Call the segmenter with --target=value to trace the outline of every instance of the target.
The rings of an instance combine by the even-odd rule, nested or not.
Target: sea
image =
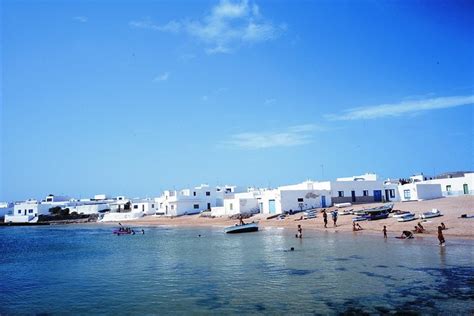
[[[0,315],[29,314],[141,314],[202,314],[224,315],[231,314],[313,314],[345,315],[378,314],[450,314],[472,315],[474,311],[474,244],[471,240],[448,239],[445,247],[440,247],[434,238],[397,239],[391,236],[386,240],[381,236],[371,236],[363,233],[303,232],[303,239],[295,238],[295,232],[288,229],[270,228],[251,233],[228,235],[220,228],[143,227],[145,234],[118,236],[112,234],[113,226],[85,225],[59,225],[55,226],[0,227]]]

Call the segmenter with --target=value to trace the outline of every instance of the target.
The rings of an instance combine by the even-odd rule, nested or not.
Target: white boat
[[[352,205],[351,203],[347,202],[345,203],[335,203],[334,206],[338,208],[349,207]]]
[[[354,209],[349,209],[351,210],[345,210],[339,211],[339,215],[351,215],[353,210]]]
[[[396,213],[393,213],[392,217],[394,218],[398,218],[403,217],[412,213],[409,211],[400,211]]]
[[[303,213],[305,219],[312,219],[317,217],[317,214],[315,210],[308,210]]]
[[[239,233],[254,232],[258,231],[258,222],[252,222],[252,223],[236,225],[227,227],[224,229],[225,233],[229,233],[230,234],[235,233]]]
[[[442,216],[441,212],[437,209],[432,209],[431,211],[425,212],[421,214],[420,213],[420,218],[423,219],[432,218],[440,216]]]
[[[400,222],[406,222],[411,221],[416,219],[416,218],[415,214],[411,213],[407,213],[409,214],[404,214],[398,217],[397,216],[397,221]]]

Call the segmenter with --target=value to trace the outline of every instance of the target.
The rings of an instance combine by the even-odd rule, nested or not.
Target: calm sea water
[[[471,241],[449,240],[446,247],[438,247],[435,239],[413,240],[382,239],[366,236],[336,233],[306,233],[302,240],[294,238],[294,232],[281,229],[270,229],[248,234],[226,235],[218,229],[145,228],[146,235],[112,236],[110,227],[84,226],[53,226],[48,227],[18,227],[0,228],[0,314],[72,313],[77,314],[173,314],[177,313],[224,314],[245,314],[262,313],[271,314],[382,313],[393,311],[420,313],[469,314],[474,312],[474,245]],[[285,252],[292,246],[295,252]]]

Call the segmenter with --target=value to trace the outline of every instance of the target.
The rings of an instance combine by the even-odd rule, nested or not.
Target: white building
[[[131,203],[131,211],[134,212],[142,212],[144,216],[145,215],[155,215],[156,213],[159,209],[159,204],[153,200],[151,199],[141,199],[139,200],[132,200]]]
[[[264,214],[279,214],[292,211],[302,211],[310,209],[326,207],[332,204],[330,191],[328,190],[315,188],[313,181],[307,181],[302,183],[294,185],[282,186],[275,189],[265,190],[261,191],[260,196],[257,198],[260,212]]]
[[[11,215],[13,214],[14,204],[12,203],[4,202],[0,202],[0,218],[2,218],[6,215],[10,214]]]
[[[414,182],[405,184],[398,186],[398,190],[402,202],[411,201],[417,201],[433,199],[440,198],[442,197],[441,186],[438,184],[432,184],[421,182]]]
[[[474,172],[452,172],[450,173],[446,173],[438,176],[433,179],[424,181],[425,183],[434,184],[440,184],[443,196],[474,195]]]
[[[249,190],[249,192],[233,193],[229,193],[225,194],[223,202],[223,206],[217,206],[211,208],[211,216],[230,216],[238,214],[260,213],[259,204],[259,200],[261,192],[258,190]]]
[[[224,196],[227,194],[237,193],[241,189],[235,186],[211,187],[208,185],[203,184],[192,189],[174,190],[167,190],[158,198],[154,200],[159,203],[157,213],[169,216],[177,216],[200,213],[205,210],[209,210],[215,207],[223,206],[224,200]]]
[[[39,215],[49,215],[49,210],[52,206],[49,204],[41,203],[36,200],[27,200],[27,201],[15,203],[13,209],[13,214],[9,215],[5,215],[4,223],[10,222],[15,223],[26,223],[31,222],[33,223],[38,221]]]

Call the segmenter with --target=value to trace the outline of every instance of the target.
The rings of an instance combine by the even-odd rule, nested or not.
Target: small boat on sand
[[[425,212],[420,215],[420,218],[423,219],[432,218],[440,216],[442,216],[441,212],[437,209],[432,209],[431,211]]]
[[[411,212],[409,211],[398,211],[391,214],[393,214],[392,216],[393,218],[397,218],[404,217],[406,215],[411,214]]]
[[[351,215],[353,210],[354,209],[351,209],[347,210],[343,210],[338,212],[340,216],[341,215]]]
[[[416,218],[415,214],[411,213],[407,213],[409,214],[400,215],[402,216],[397,217],[397,221],[400,222],[406,222],[411,221],[416,219]]]
[[[238,233],[254,232],[258,231],[258,223],[254,222],[250,223],[244,224],[237,224],[233,226],[226,227],[224,230],[224,232],[229,234]]]

